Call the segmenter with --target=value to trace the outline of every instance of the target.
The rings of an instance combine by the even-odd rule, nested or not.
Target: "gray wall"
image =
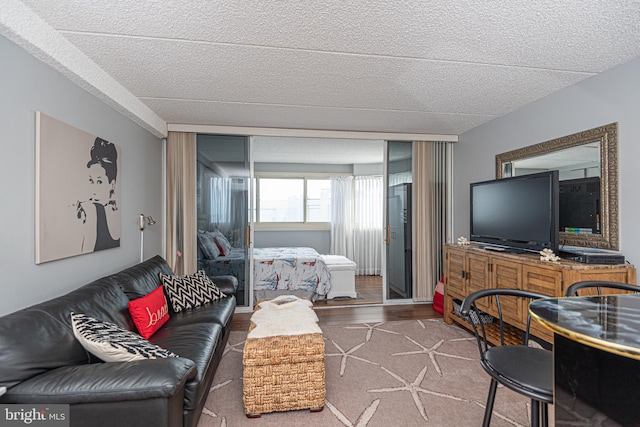
[[[0,56],[2,63],[0,70],[0,127],[2,131],[2,165],[0,171],[0,269],[2,276],[0,283],[0,315],[61,295],[90,281],[139,262],[139,239],[138,214],[143,213],[153,216],[159,223],[145,230],[145,257],[161,253],[162,239],[162,141],[134,123],[3,37],[0,37]],[[41,264],[35,265],[35,111],[40,111],[59,120],[119,145],[121,150],[121,234],[121,247]]]
[[[618,121],[619,139],[619,199],[620,221],[620,249],[631,263],[640,264],[640,245],[636,244],[640,236],[638,184],[640,180],[640,96],[640,57],[627,63],[546,97],[536,102],[461,135],[458,143],[454,145],[454,174],[453,185],[454,207],[454,240],[461,236],[469,237],[469,183],[495,178],[495,155],[504,152]]]
[[[281,172],[304,173],[345,173],[349,174],[353,173],[353,165],[349,164],[311,164],[289,163],[260,163],[256,162],[254,165],[254,172]]]
[[[256,231],[254,234],[254,247],[258,248],[267,247],[310,247],[315,249],[321,254],[330,254],[330,231]]]

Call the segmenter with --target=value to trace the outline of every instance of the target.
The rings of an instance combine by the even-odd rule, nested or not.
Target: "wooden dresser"
[[[635,284],[636,280],[635,266],[628,264],[611,265],[597,264],[587,264],[564,260],[555,263],[541,261],[539,254],[513,254],[486,250],[477,245],[464,245],[447,244],[444,248],[445,289],[444,302],[444,318],[446,323],[458,323],[465,327],[471,328],[467,320],[455,314],[453,300],[461,301],[469,294],[475,291],[488,288],[514,288],[532,291],[556,297],[564,296],[566,290],[571,284],[581,281],[593,280],[621,282]],[[507,298],[501,303],[505,320],[517,329],[523,329],[528,315],[528,309],[523,302],[519,304]],[[552,333],[532,319],[531,326],[531,334],[550,342],[552,341]],[[479,309],[490,314],[496,314],[493,304],[478,305]],[[514,337],[520,334],[514,329]]]

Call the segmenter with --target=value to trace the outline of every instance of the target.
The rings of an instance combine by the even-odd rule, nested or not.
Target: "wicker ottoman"
[[[263,413],[303,409],[309,409],[313,412],[321,411],[324,407],[325,395],[325,383],[324,342],[321,333],[247,339],[244,346],[243,363],[243,396],[245,413],[249,418],[258,417]],[[250,331],[256,326],[252,324]]]

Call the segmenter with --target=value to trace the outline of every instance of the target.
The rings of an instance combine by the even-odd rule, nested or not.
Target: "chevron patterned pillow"
[[[85,349],[105,362],[116,362],[173,357],[178,357],[177,355],[152,343],[135,333],[108,322],[101,321],[81,313],[71,313],[71,318],[74,335]]]
[[[206,303],[226,297],[226,296],[213,282],[205,273],[203,270],[198,270],[195,274],[184,276],[167,275],[160,273],[160,278],[175,312],[199,306]]]

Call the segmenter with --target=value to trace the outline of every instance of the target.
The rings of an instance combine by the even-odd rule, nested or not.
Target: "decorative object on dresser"
[[[558,262],[561,258],[554,253],[551,249],[546,248],[539,252],[540,254],[540,259],[541,261],[552,262]]]
[[[462,236],[460,237],[458,237],[457,241],[458,245],[469,245],[470,243],[469,241],[466,237]]]
[[[517,254],[489,251],[476,244],[465,246],[449,244],[444,246],[445,266],[444,318],[447,323],[456,322],[470,329],[468,321],[454,313],[452,299],[464,300],[466,296],[475,291],[491,288],[515,288],[555,296],[563,296],[570,285],[579,281],[592,280],[611,281],[636,284],[636,271],[634,266],[630,264],[607,265],[603,264],[585,264],[563,259],[553,263],[541,261],[538,254]],[[527,313],[522,305],[515,305],[504,308],[508,312],[505,317],[514,330],[515,335],[524,328]],[[551,332],[534,321],[531,327],[531,334],[551,343],[552,337]],[[495,307],[479,303],[478,308],[491,315],[496,315]]]

